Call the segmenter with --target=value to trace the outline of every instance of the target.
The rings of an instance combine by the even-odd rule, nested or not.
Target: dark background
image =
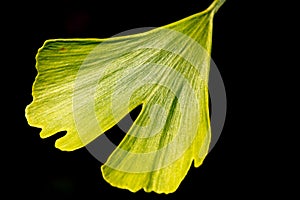
[[[244,103],[247,98],[245,91],[249,90],[249,85],[241,81],[251,70],[245,66],[249,60],[244,60],[246,54],[243,47],[251,44],[246,30],[251,21],[247,19],[245,11],[248,5],[243,5],[237,0],[227,0],[215,16],[214,22],[212,56],[220,71],[223,78],[227,94],[227,117],[222,134],[218,142],[199,168],[192,167],[176,192],[168,195],[142,192],[133,193],[113,187],[103,180],[100,170],[101,164],[84,148],[71,152],[62,152],[54,147],[54,142],[61,134],[45,139],[40,139],[38,134],[40,130],[27,124],[25,116],[25,107],[32,101],[31,90],[32,84],[37,73],[35,67],[35,55],[45,40],[57,38],[105,38],[126,30],[142,27],[157,27],[168,24],[203,10],[209,6],[212,0],[163,1],[141,1],[137,3],[126,1],[97,1],[47,0],[34,3],[22,2],[11,3],[8,7],[2,7],[9,9],[8,14],[2,17],[5,37],[1,41],[8,44],[6,51],[10,53],[5,59],[9,60],[6,68],[10,70],[6,75],[10,81],[5,81],[3,94],[9,97],[8,102],[10,106],[4,106],[4,110],[9,110],[9,114],[5,118],[9,123],[2,125],[8,127],[2,134],[11,136],[4,143],[5,149],[2,155],[8,160],[3,164],[5,168],[4,175],[10,177],[4,181],[11,196],[18,195],[35,199],[72,199],[76,197],[95,198],[99,199],[120,197],[126,199],[184,199],[192,197],[198,199],[214,198],[220,195],[224,198],[233,197],[239,197],[238,191],[247,196],[252,195],[258,189],[263,191],[263,179],[256,180],[251,174],[257,167],[253,162],[254,155],[246,153],[244,144],[252,137],[253,124],[245,119],[243,114],[247,114],[252,109]],[[122,136],[121,131],[113,133]],[[255,184],[248,184],[254,179]],[[118,136],[112,139],[119,140]]]

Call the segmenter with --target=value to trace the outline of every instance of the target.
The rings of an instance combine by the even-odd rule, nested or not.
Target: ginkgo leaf
[[[65,135],[56,141],[55,146],[61,150],[70,151],[80,148],[88,144],[116,124],[137,106],[142,105],[142,110],[124,138],[101,168],[104,179],[114,186],[128,189],[134,192],[143,189],[148,192],[153,191],[160,193],[170,193],[176,190],[187,173],[193,161],[195,167],[200,166],[207,155],[211,136],[208,103],[208,83],[212,37],[212,24],[213,16],[225,0],[216,0],[206,10],[171,24],[138,34],[102,39],[61,39],[49,40],[40,48],[36,57],[36,66],[38,73],[32,91],[33,101],[26,109],[26,117],[29,124],[42,129],[40,136],[46,138],[62,131],[67,131]]]

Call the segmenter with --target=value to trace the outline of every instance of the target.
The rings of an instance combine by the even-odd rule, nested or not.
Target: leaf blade
[[[208,152],[210,140],[210,127],[208,105],[208,80],[212,35],[212,22],[214,14],[224,0],[216,0],[207,10],[166,26],[161,27],[141,34],[105,39],[60,39],[46,41],[38,53],[36,66],[38,73],[33,88],[33,101],[26,109],[26,117],[30,125],[42,128],[40,135],[43,139],[61,131],[67,131],[67,134],[56,141],[55,146],[62,150],[70,151],[83,147],[116,124],[129,112],[139,105],[143,105],[142,111],[118,147],[101,168],[102,174],[106,181],[115,186],[135,191],[142,189],[148,192],[153,191],[160,193],[170,193],[175,191],[187,173],[192,161],[196,167],[200,166]]]

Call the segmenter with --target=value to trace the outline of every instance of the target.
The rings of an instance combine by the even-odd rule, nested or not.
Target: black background
[[[251,133],[253,124],[244,118],[244,114],[249,113],[250,109],[245,102],[247,98],[245,91],[249,90],[249,86],[241,81],[251,70],[246,67],[244,47],[251,43],[247,35],[247,26],[252,23],[247,19],[245,9],[249,5],[243,5],[237,0],[227,0],[215,16],[214,22],[212,56],[220,71],[223,78],[227,94],[227,117],[222,134],[218,142],[199,168],[192,167],[177,191],[169,195],[150,193],[139,191],[135,193],[126,190],[113,187],[103,180],[100,170],[101,163],[97,160],[84,148],[71,152],[62,152],[54,147],[54,141],[63,134],[58,134],[46,139],[40,139],[38,134],[40,130],[27,124],[25,116],[25,107],[32,101],[31,90],[32,84],[37,73],[35,67],[35,55],[45,40],[57,38],[105,38],[126,30],[142,27],[157,27],[168,24],[203,10],[212,2],[207,0],[163,1],[131,2],[127,1],[115,2],[86,0],[82,1],[62,0],[48,0],[34,3],[22,2],[9,5],[9,14],[2,16],[5,36],[2,41],[9,44],[5,50],[10,53],[5,59],[9,60],[6,68],[9,72],[5,73],[10,81],[5,81],[3,94],[10,97],[8,103],[13,106],[4,106],[10,113],[5,117],[10,123],[3,125],[10,127],[2,134],[11,136],[5,142],[5,149],[2,155],[6,158],[4,174],[9,177],[5,183],[11,196],[18,195],[35,199],[71,199],[75,197],[95,198],[99,199],[120,197],[126,199],[182,199],[191,198],[202,199],[213,198],[219,195],[223,197],[239,197],[238,191],[247,196],[262,188],[262,180],[254,180],[256,184],[249,186],[249,181],[255,179],[250,173],[257,167],[249,157],[254,156],[244,152],[247,140],[252,137]]]

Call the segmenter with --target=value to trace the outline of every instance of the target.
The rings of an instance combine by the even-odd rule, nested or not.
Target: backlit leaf
[[[61,131],[67,131],[66,135],[56,141],[55,146],[61,150],[72,151],[88,144],[116,124],[137,106],[142,105],[142,110],[124,138],[101,168],[104,179],[114,186],[128,189],[134,192],[143,189],[148,192],[153,191],[160,193],[170,193],[176,190],[187,173],[193,161],[195,167],[200,166],[207,155],[211,136],[208,103],[208,81],[210,65],[210,56],[212,41],[212,21],[215,13],[225,0],[215,0],[208,9],[174,23],[139,34],[103,39],[61,39],[49,40],[40,48],[36,57],[36,66],[38,73],[33,86],[33,101],[26,109],[26,117],[30,125],[42,129],[40,136],[45,139]]]

